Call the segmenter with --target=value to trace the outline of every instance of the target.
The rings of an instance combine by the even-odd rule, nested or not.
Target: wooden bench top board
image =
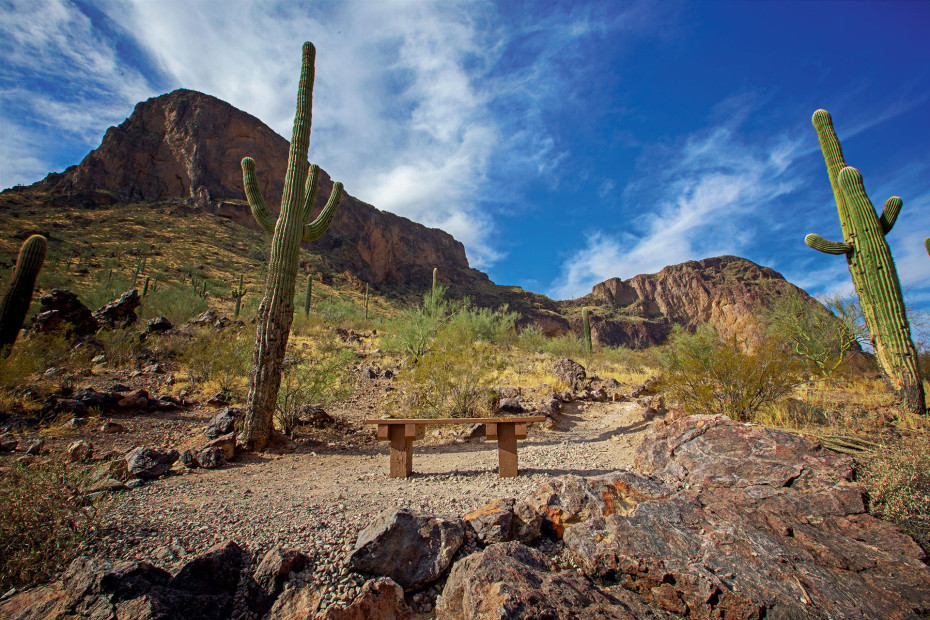
[[[546,420],[546,416],[514,416],[512,417],[488,418],[429,418],[407,419],[370,419],[363,422],[367,424],[471,424],[494,423],[498,424],[509,423],[516,423],[539,422]]]

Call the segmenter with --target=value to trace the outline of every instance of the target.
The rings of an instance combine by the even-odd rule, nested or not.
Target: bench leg
[[[517,441],[516,434],[515,423],[500,423],[498,429],[499,477],[514,477],[518,475]]]
[[[409,437],[405,437],[404,426],[400,425],[390,425],[390,477],[395,478],[405,478],[409,476],[412,471],[412,446],[414,439]]]

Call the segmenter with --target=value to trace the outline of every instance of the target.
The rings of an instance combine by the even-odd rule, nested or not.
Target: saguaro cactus
[[[243,288],[243,276],[244,275],[240,274],[238,284],[238,288],[233,290],[232,294],[235,301],[234,318],[238,318],[240,314],[241,306],[241,302],[245,295],[245,291]]]
[[[307,159],[312,117],[312,95],[314,76],[315,47],[307,41],[302,49],[302,67],[298,90],[297,106],[279,215],[277,219],[268,208],[261,194],[253,160],[247,156],[241,162],[245,192],[254,217],[265,230],[273,232],[272,245],[263,298],[259,307],[250,375],[247,411],[239,438],[240,445],[248,450],[263,450],[268,443],[281,377],[281,369],[293,316],[293,299],[295,291],[300,241],[314,241],[325,233],[332,221],[341,198],[343,184],[336,182],[326,205],[317,218],[309,222],[319,184],[319,166],[307,164]]]
[[[827,110],[816,110],[812,119],[825,160],[838,211],[844,242],[829,241],[815,234],[805,236],[805,243],[813,249],[830,254],[845,255],[871,337],[875,354],[887,382],[900,399],[908,412],[926,413],[923,387],[899,281],[889,247],[884,237],[891,231],[903,204],[900,197],[892,197],[885,202],[882,214],[878,216],[864,189],[861,175],[857,169],[846,166],[840,145]]]
[[[47,249],[47,239],[40,235],[32,235],[22,244],[7,293],[0,304],[0,359],[4,359],[8,356],[22,326],[31,302],[36,280],[45,260]]]
[[[593,351],[592,336],[588,309],[583,307],[582,311],[583,329],[585,345],[585,350],[590,355]]]
[[[305,316],[309,315],[311,303],[312,293],[312,277],[309,273],[307,276],[307,285],[305,298],[304,309]]]
[[[431,294],[435,299],[438,276],[438,267],[434,267],[432,274],[432,283]]]

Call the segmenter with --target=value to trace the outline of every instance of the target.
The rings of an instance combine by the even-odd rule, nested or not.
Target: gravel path
[[[146,560],[171,570],[193,555],[221,541],[233,539],[258,558],[276,544],[310,553],[314,565],[299,577],[319,584],[328,590],[327,605],[350,601],[366,578],[348,570],[343,562],[361,530],[385,509],[404,507],[444,516],[459,516],[501,497],[522,497],[551,477],[566,474],[593,476],[632,465],[632,454],[649,425],[641,420],[642,407],[632,402],[617,403],[573,403],[567,406],[558,429],[551,431],[531,426],[528,438],[519,442],[520,475],[516,478],[500,478],[497,474],[497,442],[444,440],[427,427],[427,439],[414,445],[414,474],[405,480],[388,478],[388,444],[344,442],[302,444],[294,453],[246,455],[222,470],[187,470],[149,483],[126,494],[110,515],[108,527],[92,552],[110,559]],[[420,595],[420,611],[431,610],[436,591]]]

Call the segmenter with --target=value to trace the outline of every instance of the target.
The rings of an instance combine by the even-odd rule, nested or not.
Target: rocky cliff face
[[[251,227],[257,227],[244,200],[240,162],[245,155],[255,158],[261,189],[272,210],[277,210],[287,165],[288,142],[256,118],[212,96],[182,89],[139,103],[129,118],[107,131],[99,147],[87,155],[80,164],[48,176],[42,183],[42,189],[53,195],[69,196],[75,200],[100,201],[102,189],[119,201],[154,201],[182,199]],[[450,282],[463,283],[488,279],[485,274],[469,268],[463,245],[442,230],[431,229],[390,213],[382,212],[346,193],[330,230],[316,245],[335,255],[364,280],[374,283],[392,282],[420,285],[430,282],[432,269],[436,266]],[[324,171],[316,209],[320,209],[329,195],[332,181]]]
[[[783,276],[773,270],[736,256],[723,256],[669,266],[656,274],[639,275],[627,280],[612,278],[595,286],[591,294],[579,301],[601,307],[593,313],[592,335],[601,346],[621,345],[639,348],[663,342],[675,324],[691,329],[708,324],[726,338],[735,336],[741,342],[751,346],[761,335],[758,321],[777,298],[784,295],[798,295],[807,300],[817,312],[826,310],[802,290],[786,281]]]

